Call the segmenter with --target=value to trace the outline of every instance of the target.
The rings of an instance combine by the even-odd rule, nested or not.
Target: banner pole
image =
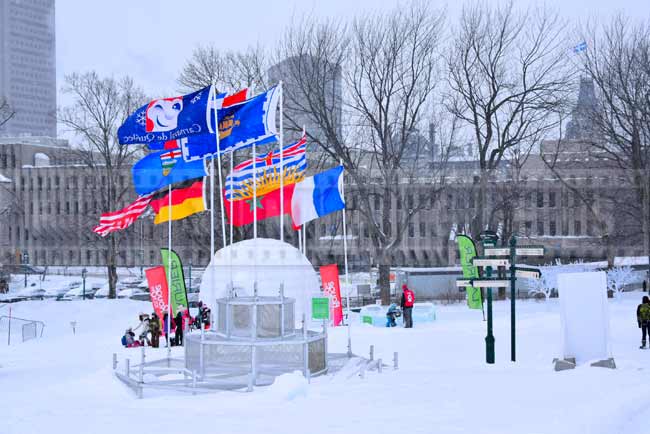
[[[229,203],[230,217],[229,228],[230,244],[232,245],[234,242],[234,237],[233,214],[233,186],[231,181],[230,188],[230,199]],[[231,148],[230,155],[230,172],[231,178],[234,168],[234,152]]]
[[[167,349],[168,359],[171,358],[171,344],[170,340],[171,338],[170,334],[171,330],[172,310],[171,301],[171,267],[172,269],[171,260],[172,238],[172,190],[171,183],[168,187],[168,257],[167,283],[168,291],[168,311],[167,334]]]
[[[347,329],[348,333],[348,346],[347,351],[348,357],[352,357],[351,336],[351,320],[350,297],[350,287],[348,267],[347,248],[347,239],[346,216],[346,208],[344,207],[342,211],[343,231],[344,260],[344,266],[346,282],[346,293],[348,316],[348,325]],[[342,176],[341,193],[344,204],[345,204],[345,188],[344,173]],[[343,165],[342,159],[340,163],[342,167]]]
[[[224,248],[226,245],[226,232],[225,225],[224,204],[224,200],[222,192],[223,190],[223,182],[221,170],[221,160],[220,143],[219,130],[218,113],[215,95],[215,91],[213,86],[213,102],[214,100],[213,108],[215,115],[215,138],[217,158],[219,184],[220,206],[221,214],[222,244]],[[213,192],[211,201],[214,201],[214,173],[212,177]],[[214,254],[214,244],[211,248],[210,260]],[[214,156],[212,159],[212,167],[214,172]],[[212,211],[212,215],[214,216],[214,211]],[[214,220],[213,216],[212,220]]]
[[[307,254],[307,221],[303,226],[302,234],[303,238],[303,254],[306,258]]]
[[[254,220],[253,233],[253,237],[255,241],[257,238],[257,190],[257,179],[256,172],[257,174],[256,159],[256,143],[254,140],[253,144],[252,149],[253,175],[253,216]]]
[[[284,183],[283,178],[284,178],[283,155],[283,148],[284,144],[283,139],[283,83],[281,80],[279,83],[279,89],[280,93],[279,97],[280,113],[279,125],[280,129],[279,137],[280,157],[280,214],[279,218],[280,224],[280,239],[283,243],[284,239],[284,190],[283,192]]]
[[[299,229],[298,230],[298,248],[301,253],[303,252],[302,243],[302,228],[301,228]]]

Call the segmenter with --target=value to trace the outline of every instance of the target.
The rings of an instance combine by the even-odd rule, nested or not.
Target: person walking
[[[413,291],[409,289],[407,285],[403,283],[402,288],[403,292],[401,298],[401,303],[400,303],[403,314],[404,328],[413,328],[412,312],[415,300],[415,296]]]
[[[640,348],[645,350],[648,335],[650,335],[650,298],[647,296],[643,296],[641,304],[637,308],[637,320],[639,328],[641,328],[642,332],[642,342]]]

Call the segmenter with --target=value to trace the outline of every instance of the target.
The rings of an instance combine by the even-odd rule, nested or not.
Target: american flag
[[[148,194],[150,195],[141,196],[135,201],[123,209],[113,212],[105,213],[101,215],[99,225],[94,228],[93,231],[103,237],[114,231],[126,229],[143,214],[152,199],[153,194]]]
[[[280,149],[269,152],[263,156],[256,157],[254,164],[252,158],[234,167],[233,172],[226,177],[225,189],[225,199],[230,200],[238,200],[248,198],[253,182],[253,174],[256,173],[256,181],[259,190],[263,183],[267,191],[277,184],[274,188],[279,188],[280,158]],[[299,181],[303,177],[307,167],[306,156],[306,136],[303,132],[302,139],[292,144],[284,147],[282,155],[282,164],[285,185]]]

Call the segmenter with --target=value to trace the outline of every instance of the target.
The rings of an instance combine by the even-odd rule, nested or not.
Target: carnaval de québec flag
[[[191,136],[210,133],[211,127],[210,122],[214,96],[212,85],[184,96],[156,99],[141,107],[128,117],[118,130],[118,142],[123,145],[136,144],[148,144],[156,142],[165,142]]]
[[[345,204],[342,193],[343,183],[343,166],[338,166],[333,168],[312,177],[308,177],[296,184],[293,193],[291,203],[291,213],[293,225],[296,229],[305,223],[331,213],[345,208]]]

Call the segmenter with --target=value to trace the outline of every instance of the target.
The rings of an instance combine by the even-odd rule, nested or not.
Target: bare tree
[[[261,47],[249,47],[245,52],[236,52],[232,51],[224,52],[219,51],[215,46],[199,46],[193,52],[191,57],[187,62],[177,81],[181,87],[182,91],[191,91],[215,84],[220,91],[230,92],[249,87],[260,89],[265,88],[266,57]]]
[[[436,200],[444,181],[444,166],[439,158],[432,158],[430,145],[418,132],[425,122],[431,122],[434,117],[433,91],[437,82],[438,51],[444,16],[441,12],[431,10],[424,4],[413,3],[408,7],[396,9],[386,14],[360,17],[349,26],[339,21],[318,21],[306,19],[288,29],[278,51],[280,78],[286,81],[285,96],[287,126],[298,131],[306,121],[316,129],[307,131],[309,141],[316,144],[330,159],[330,163],[342,161],[345,167],[351,194],[360,200],[357,209],[369,230],[373,251],[379,267],[379,281],[383,303],[388,303],[390,298],[389,276],[394,248],[400,243],[415,215]],[[403,197],[404,186],[420,184],[419,194]]]
[[[59,119],[78,139],[78,147],[70,152],[85,166],[85,173],[101,186],[93,189],[94,199],[98,205],[98,213],[116,210],[127,201],[130,183],[126,182],[131,163],[139,148],[119,145],[117,138],[117,129],[128,115],[145,102],[144,93],[127,77],[120,79],[100,77],[94,72],[80,74],[76,73],[65,77],[63,92],[71,97],[71,104],[60,110]],[[119,245],[125,233],[115,232],[101,239],[93,235],[93,239],[105,246],[109,286],[109,297],[114,298],[116,294],[117,270],[117,259],[119,252]],[[83,224],[87,231],[91,228]]]
[[[571,73],[566,60],[565,24],[557,15],[543,8],[522,12],[515,11],[512,1],[504,6],[492,7],[481,2],[463,8],[459,26],[454,31],[455,37],[446,57],[448,70],[448,83],[447,108],[467,126],[480,166],[480,180],[476,211],[472,223],[472,232],[476,235],[485,228],[490,214],[487,201],[488,183],[509,150],[520,145],[539,144],[544,136],[558,127],[558,118],[549,114],[562,108],[566,100]]]

